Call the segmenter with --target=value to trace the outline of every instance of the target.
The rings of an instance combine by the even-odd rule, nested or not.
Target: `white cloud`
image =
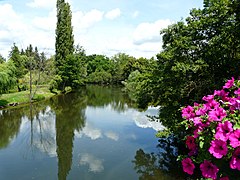
[[[96,173],[98,172],[102,172],[104,170],[103,161],[102,159],[99,159],[88,153],[86,153],[81,155],[80,156],[80,160],[79,164],[82,165],[88,165],[89,167],[89,171],[92,172]]]
[[[111,131],[106,132],[104,133],[106,137],[109,137],[107,138],[111,139],[115,141],[118,141],[119,137],[119,135]]]
[[[49,12],[48,16],[44,17],[34,17],[32,21],[32,23],[35,27],[40,29],[43,30],[47,31],[54,32],[56,23],[56,12],[54,8],[53,10]]]
[[[160,30],[169,27],[167,26],[173,23],[168,19],[165,20],[159,20],[152,23],[147,22],[139,24],[135,30],[133,34],[133,40],[134,44],[139,45],[143,44],[147,42],[159,42],[161,41]]]
[[[27,3],[27,6],[34,8],[40,8],[51,9],[55,7],[56,7],[56,0],[34,0],[32,1]],[[64,2],[69,2],[71,5],[71,0],[67,0]]]
[[[135,114],[134,119],[135,122],[138,127],[145,128],[151,128],[157,131],[160,131],[165,129],[165,128],[160,122],[150,121],[149,118],[148,118],[145,116],[143,116],[139,114]]]
[[[160,123],[162,122],[151,121],[147,116],[147,115],[151,116],[155,116],[157,115],[159,111],[158,112],[159,107],[150,107],[144,112],[137,112],[133,110],[130,110],[124,115],[128,116],[132,117],[132,118],[137,126],[141,128],[151,128],[157,131],[161,131],[162,130],[166,128]]]
[[[50,8],[55,7],[56,3],[56,1],[54,0],[34,0],[31,2],[27,3],[27,6],[35,8]]]
[[[82,11],[77,11],[73,13],[73,25],[76,29],[80,30],[83,29],[87,29],[89,28],[98,22],[100,22],[103,18],[103,14],[105,13],[96,9],[92,9],[92,10],[86,13],[80,12]]]
[[[121,15],[121,10],[119,8],[115,8],[117,9],[114,9],[106,13],[105,16],[106,18],[111,20],[115,19]]]
[[[76,136],[80,138],[81,137],[84,135],[92,139],[93,140],[94,140],[98,139],[102,137],[102,133],[100,129],[96,128],[91,124],[88,122],[87,121],[85,126],[80,133],[76,132],[75,133]]]
[[[135,18],[139,16],[139,11],[135,11],[132,15],[133,18]]]
[[[13,42],[22,42],[22,41],[25,36],[25,34],[28,30],[28,24],[25,23],[24,20],[23,16],[21,14],[17,14],[14,10],[11,4],[3,4],[1,5],[0,6],[0,25],[1,23],[0,30],[0,46],[1,54],[5,57],[7,57],[9,53],[10,49],[11,45],[12,47]]]

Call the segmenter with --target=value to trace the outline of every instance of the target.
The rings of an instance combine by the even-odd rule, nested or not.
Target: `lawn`
[[[15,93],[4,94],[0,95],[0,106],[9,106],[7,105],[15,103],[20,104],[29,103],[29,89],[28,91],[14,92]],[[37,101],[49,98],[55,95],[57,95],[52,93],[51,93],[48,88],[49,87],[42,87],[38,89],[36,94],[35,95],[33,99],[33,101]]]

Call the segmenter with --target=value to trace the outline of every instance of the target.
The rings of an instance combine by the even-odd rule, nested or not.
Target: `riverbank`
[[[26,104],[30,103],[29,102],[29,90],[25,91],[17,92],[5,94],[0,95],[0,109]],[[40,87],[37,91],[37,92],[33,98],[32,102],[33,101],[34,102],[42,100],[47,99],[56,95],[60,93],[59,92],[55,93],[50,92],[48,88],[49,87]]]

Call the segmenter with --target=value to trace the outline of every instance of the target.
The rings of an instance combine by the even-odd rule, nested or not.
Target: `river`
[[[129,99],[127,94],[123,93],[119,87],[88,86],[75,93],[57,96],[45,101],[22,107],[0,111],[0,180],[28,180],[32,179],[43,180],[53,180],[57,179],[62,180],[68,179],[73,180],[79,179],[88,180],[110,180],[159,179],[172,179],[162,172],[155,157],[159,150],[158,139],[155,137],[156,131],[164,128],[159,122],[149,121],[146,115],[155,116],[158,112],[158,108],[150,108],[144,112],[137,109],[135,104]]]

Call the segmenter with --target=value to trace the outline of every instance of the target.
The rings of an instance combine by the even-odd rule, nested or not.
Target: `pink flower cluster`
[[[204,96],[202,99],[205,103],[201,104],[194,103],[194,106],[188,106],[182,109],[182,116],[185,120],[183,122],[188,130],[189,129],[192,134],[186,136],[186,146],[189,151],[188,155],[182,161],[183,171],[193,176],[195,167],[194,163],[198,163],[201,158],[200,168],[203,177],[206,178],[217,179],[220,169],[213,163],[218,159],[220,160],[224,158],[230,161],[229,165],[231,169],[236,169],[240,171],[240,121],[239,117],[240,111],[240,80],[236,80],[233,78],[227,81],[221,90],[215,90],[213,95]],[[205,159],[197,156],[209,152],[211,158]],[[221,179],[228,179],[228,177],[224,177]],[[196,161],[197,157],[198,161]]]

